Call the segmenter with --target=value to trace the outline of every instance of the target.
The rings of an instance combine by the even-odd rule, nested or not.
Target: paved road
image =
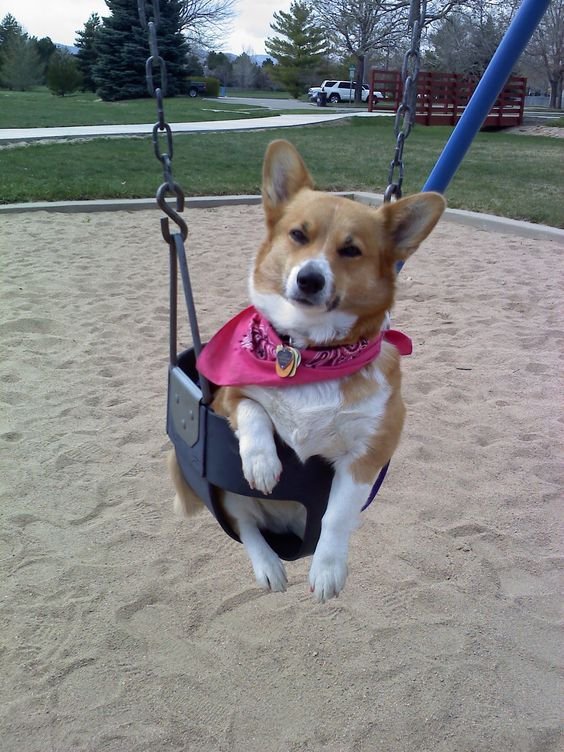
[[[323,111],[334,112],[350,111],[357,112],[366,112],[367,107],[365,106],[358,108],[341,105],[334,107],[330,105],[326,109],[318,107],[316,104],[307,101],[290,99],[248,98],[227,96],[225,99],[216,100],[209,100],[216,102],[226,101],[231,104],[252,105],[259,106],[275,110],[287,110],[285,109],[325,112]]]

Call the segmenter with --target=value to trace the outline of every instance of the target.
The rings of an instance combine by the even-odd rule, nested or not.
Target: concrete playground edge
[[[471,226],[484,231],[517,235],[523,237],[555,241],[564,244],[564,229],[486,214],[456,209],[447,209],[444,216],[445,221]],[[36,212],[40,211],[70,213],[77,213],[123,211],[158,209],[154,197],[144,199],[122,199],[50,202],[35,202],[0,205],[0,217],[5,214]],[[188,197],[184,205],[188,209],[214,208],[224,206],[259,204],[262,200],[260,195],[227,195],[219,196]],[[383,195],[355,191],[335,194],[378,207],[383,201]]]

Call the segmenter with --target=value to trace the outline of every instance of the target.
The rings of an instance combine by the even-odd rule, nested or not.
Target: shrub
[[[206,89],[206,96],[214,97],[218,97],[220,88],[220,80],[214,77],[205,77]]]
[[[65,51],[58,50],[51,57],[47,70],[47,84],[52,93],[61,96],[71,93],[80,88],[83,79],[76,60],[74,56]]]

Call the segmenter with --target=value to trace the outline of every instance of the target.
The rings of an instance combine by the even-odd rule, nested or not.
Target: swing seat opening
[[[227,534],[235,540],[240,542],[224,512],[218,496],[218,490],[223,489],[243,496],[265,499],[272,503],[297,502],[303,505],[306,511],[306,526],[303,540],[293,533],[280,534],[265,530],[260,530],[268,543],[281,559],[291,561],[313,554],[321,531],[321,522],[326,509],[334,473],[331,465],[321,457],[315,456],[302,463],[291,448],[277,438],[277,451],[283,467],[282,477],[271,494],[267,496],[249,486],[243,475],[237,438],[225,418],[217,414],[203,402],[195,351],[191,348],[180,353],[169,369],[167,417],[167,432],[175,448],[178,464],[187,483],[205,504]]]

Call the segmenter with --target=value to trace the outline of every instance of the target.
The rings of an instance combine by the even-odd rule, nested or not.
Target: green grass
[[[31,128],[61,126],[94,125],[114,125],[136,123],[151,123],[157,120],[155,100],[150,98],[112,102],[103,102],[91,93],[83,92],[71,96],[61,97],[54,96],[47,89],[39,89],[29,92],[13,92],[0,90],[0,128]],[[230,104],[226,99],[175,97],[164,101],[167,120],[171,122],[193,122],[236,119],[273,115],[272,111],[251,105]]]
[[[262,159],[266,145],[274,138],[287,138],[297,146],[309,166],[319,188],[330,190],[361,190],[383,193],[394,145],[391,119],[354,119],[329,125],[241,132],[194,133],[175,137],[173,172],[187,196],[259,193]],[[115,138],[71,143],[55,143],[0,150],[1,199],[5,204],[14,202],[146,197],[153,195],[162,178],[148,138],[125,139]],[[543,137],[484,132],[478,135],[446,194],[449,206],[564,227],[564,178],[561,166],[564,153],[564,140]],[[404,194],[420,190],[452,129],[444,127],[420,127],[414,129],[406,144]]]

